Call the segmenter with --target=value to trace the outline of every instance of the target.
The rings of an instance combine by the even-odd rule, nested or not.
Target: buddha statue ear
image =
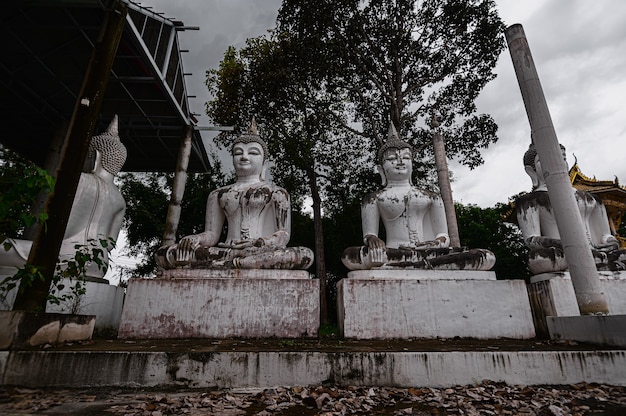
[[[381,178],[382,185],[383,187],[387,185],[387,180],[386,175],[382,166],[383,165],[377,165],[377,169],[379,174]]]
[[[267,160],[263,162],[262,168],[260,173],[259,178],[262,181],[266,181],[267,179],[267,172],[269,167],[269,163]]]
[[[539,179],[537,171],[531,166],[526,165],[525,168],[526,173],[528,174],[531,179],[532,183],[532,190],[536,189],[539,185]]]

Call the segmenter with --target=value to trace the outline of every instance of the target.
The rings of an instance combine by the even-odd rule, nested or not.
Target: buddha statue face
[[[238,177],[253,177],[260,178],[264,165],[264,159],[265,157],[264,150],[261,144],[253,141],[253,142],[246,143],[238,142],[234,144],[232,149],[233,165],[236,171]]]
[[[402,181],[410,179],[412,170],[412,153],[410,148],[396,148],[390,147],[384,151],[381,163],[382,171],[387,183],[391,181]]]

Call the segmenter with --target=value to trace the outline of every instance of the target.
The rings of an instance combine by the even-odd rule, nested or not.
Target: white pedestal
[[[549,334],[546,317],[551,316],[557,317],[580,316],[578,305],[569,272],[545,273],[533,276],[529,288],[529,293],[537,334],[540,338],[549,338]],[[607,301],[607,305],[611,315],[626,315],[626,272],[599,271],[600,284]]]
[[[535,334],[525,281],[519,280],[508,280],[496,281],[494,272],[457,272],[452,274],[448,271],[400,270],[397,277],[388,276],[389,270],[370,270],[349,273],[347,278],[338,282],[338,318],[341,335],[347,338],[370,339],[443,338],[461,337],[487,339],[492,338],[515,338],[520,339],[533,338]],[[466,273],[467,279],[460,279]]]
[[[272,337],[294,338],[301,337],[316,337],[319,327],[319,281],[310,279],[307,271],[275,270],[181,270],[166,271],[160,279],[130,279],[118,334],[119,338],[189,338]]]
[[[110,285],[106,279],[93,279],[85,281],[85,293],[77,300],[70,296],[67,301],[63,301],[58,305],[48,302],[46,308],[46,313],[51,313],[92,315],[96,316],[95,331],[116,331],[119,325],[124,299],[124,289],[121,287]],[[0,299],[0,310],[11,310],[13,306],[18,289],[17,287],[6,293],[5,297]],[[64,279],[60,282],[65,288],[55,295],[58,297],[71,293],[71,288],[77,283],[68,279]],[[15,275],[18,269],[11,267],[0,267],[0,280]],[[73,305],[74,301],[78,304]]]

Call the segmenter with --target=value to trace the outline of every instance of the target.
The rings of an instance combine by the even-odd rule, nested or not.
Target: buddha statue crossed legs
[[[383,180],[384,189],[366,195],[362,202],[361,211],[364,246],[350,247],[344,251],[342,261],[349,270],[357,270],[379,268],[398,268],[476,270],[489,270],[495,263],[495,256],[490,251],[481,249],[467,250],[449,248],[450,241],[442,199],[436,194],[419,189],[411,184],[413,151],[410,146],[399,139],[392,124],[387,142],[380,148],[377,155],[379,172]],[[379,237],[379,224],[382,220],[385,229],[386,242]]]
[[[313,263],[313,254],[310,249],[303,247],[286,247],[290,237],[291,211],[289,194],[283,189],[268,183],[263,178],[268,154],[266,144],[257,133],[256,125],[254,119],[248,132],[235,139],[231,151],[237,178],[236,183],[212,191],[207,200],[204,232],[184,237],[175,245],[160,248],[155,257],[158,265],[166,269],[173,269],[178,267],[218,269],[306,269]],[[219,242],[225,221],[228,231],[225,242]]]

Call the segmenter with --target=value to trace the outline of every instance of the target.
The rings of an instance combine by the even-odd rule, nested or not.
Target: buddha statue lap
[[[76,253],[76,245],[87,245],[92,241],[109,238],[117,240],[121,227],[126,204],[118,188],[114,183],[114,178],[120,171],[126,159],[127,152],[119,137],[117,116],[115,116],[106,132],[93,137],[90,142],[88,154],[83,171],[81,174],[59,254],[59,259],[63,261],[74,257]],[[0,250],[0,266],[21,268],[26,263],[33,241],[18,239],[7,239],[9,250]],[[108,244],[103,253],[103,267],[92,263],[87,265],[86,277],[99,279],[104,277],[109,263],[109,254],[114,245]]]
[[[555,217],[551,207],[543,172],[535,146],[531,144],[524,156],[524,166],[533,183],[533,190],[529,193],[520,197],[516,201],[516,217],[526,245],[529,249],[529,256],[528,265],[531,272],[535,274],[564,271],[568,269]],[[606,209],[599,198],[588,192],[577,190],[572,187],[583,222],[591,250],[598,270],[623,270],[626,259],[626,250],[620,250],[618,240],[611,234]],[[565,147],[561,147],[565,160]]]
[[[444,207],[440,196],[413,186],[411,180],[413,152],[410,146],[399,139],[393,124],[389,130],[388,141],[378,150],[377,159],[379,163],[378,169],[382,179],[384,188],[369,194],[362,200],[361,211],[364,246],[350,247],[345,250],[342,257],[343,264],[350,270],[360,270],[376,268],[402,268],[456,270],[490,270],[495,263],[495,256],[489,250],[477,249],[469,250],[449,247],[450,239],[448,233]],[[379,224],[382,220],[386,235],[386,242],[379,238]]]
[[[314,257],[312,250],[304,247],[287,247],[290,238],[291,216],[290,198],[286,190],[265,181],[264,174],[267,167],[267,145],[257,133],[256,124],[253,120],[248,132],[235,139],[231,149],[233,164],[237,178],[236,183],[212,191],[207,200],[204,232],[184,237],[177,244],[160,248],[155,256],[158,265],[165,269],[185,268],[206,269],[295,269],[304,270],[311,266]],[[225,242],[219,242],[225,221],[228,231]]]

